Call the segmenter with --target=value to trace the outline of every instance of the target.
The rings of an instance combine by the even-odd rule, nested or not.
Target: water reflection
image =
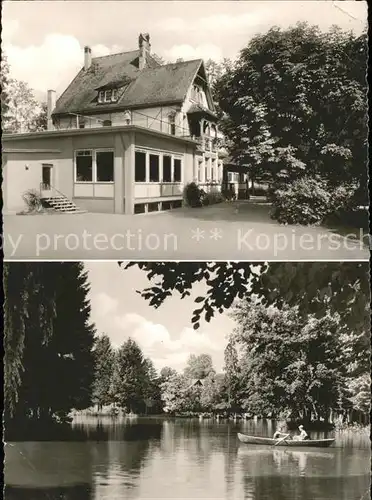
[[[269,435],[274,431],[270,422],[218,422],[207,420],[150,418],[128,419],[107,417],[102,419],[92,418],[78,419],[73,423],[72,435],[85,435],[85,441],[21,442],[6,446],[6,499],[15,500],[63,499],[67,500],[142,499],[213,498],[259,500],[359,500],[369,485],[369,449],[335,448],[306,450],[244,445],[237,440],[237,432],[260,435]]]

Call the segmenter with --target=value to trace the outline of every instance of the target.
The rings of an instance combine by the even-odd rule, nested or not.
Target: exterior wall
[[[147,181],[149,182],[134,182],[134,199],[135,203],[139,203],[171,200],[183,200],[183,195],[184,185],[193,180],[194,150],[190,147],[172,140],[171,137],[167,138],[152,137],[140,133],[136,133],[135,138],[135,149],[141,152],[159,154],[159,169],[160,173],[159,178],[159,182]],[[162,159],[163,153],[182,160],[181,182],[164,182],[162,179]]]
[[[4,172],[3,193],[3,207],[4,213],[15,213],[25,209],[25,205],[22,196],[27,190],[34,190],[40,193],[40,185],[42,181],[42,163],[56,165],[57,161],[57,154],[55,156],[50,153],[12,153],[6,155],[5,161],[3,165]]]
[[[221,159],[219,159],[218,154],[209,153],[203,153],[195,156],[195,162],[193,179],[198,185],[204,189],[206,185],[207,186],[216,185],[221,186],[223,179],[223,164]]]
[[[132,111],[132,124],[165,133],[170,133],[168,118],[170,114],[175,113],[176,136],[184,136],[188,135],[182,128],[182,119],[180,115],[180,110],[175,107],[177,106],[164,106],[162,107],[156,107],[140,109]]]
[[[34,136],[7,139],[3,137],[3,148],[8,151],[4,155],[4,212],[16,212],[25,209],[22,195],[26,190],[34,189],[39,191],[42,180],[42,163],[53,164],[52,187],[74,201],[78,206],[91,212],[134,213],[134,204],[141,201],[182,200],[184,184],[193,180],[195,146],[170,136],[152,135],[135,129],[119,130],[107,128],[94,131],[85,130],[72,132],[71,135],[59,135],[55,132],[51,135],[43,136],[43,132]],[[135,147],[146,149],[147,151],[172,154],[182,159],[181,182],[160,183],[135,183]],[[94,150],[97,149],[112,149],[114,154],[114,182],[76,182],[75,177],[75,154],[77,150]]]

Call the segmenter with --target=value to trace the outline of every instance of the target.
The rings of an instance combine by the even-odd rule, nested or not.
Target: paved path
[[[258,200],[247,202],[224,203],[197,209],[182,208],[169,212],[132,216],[109,214],[22,216],[10,215],[4,216],[4,259],[81,260],[87,259],[192,260],[363,260],[369,260],[368,235],[364,236],[364,245],[358,238],[344,237],[327,228],[281,225],[270,219],[268,204]]]

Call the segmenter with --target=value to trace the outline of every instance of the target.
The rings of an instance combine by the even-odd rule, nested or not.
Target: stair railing
[[[41,182],[40,185],[40,195],[42,198],[43,191],[51,191],[51,197],[57,196],[61,196],[67,199],[69,199],[66,195],[50,184]]]

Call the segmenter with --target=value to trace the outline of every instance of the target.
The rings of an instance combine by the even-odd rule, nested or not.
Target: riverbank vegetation
[[[140,293],[154,307],[160,307],[169,296],[176,295],[183,297],[191,294],[194,284],[204,281],[207,286],[205,297],[195,297],[195,308],[191,321],[195,329],[199,329],[202,320],[208,321],[226,310],[233,313],[237,327],[231,335],[225,353],[225,367],[223,376],[211,375],[200,394],[199,403],[204,411],[212,409],[283,418],[297,422],[328,421],[368,422],[370,403],[370,312],[369,272],[368,263],[275,263],[253,266],[248,263],[138,263],[134,264],[148,274],[151,285]],[[177,392],[180,387],[176,386],[171,394]],[[179,378],[173,382],[181,383]]]

